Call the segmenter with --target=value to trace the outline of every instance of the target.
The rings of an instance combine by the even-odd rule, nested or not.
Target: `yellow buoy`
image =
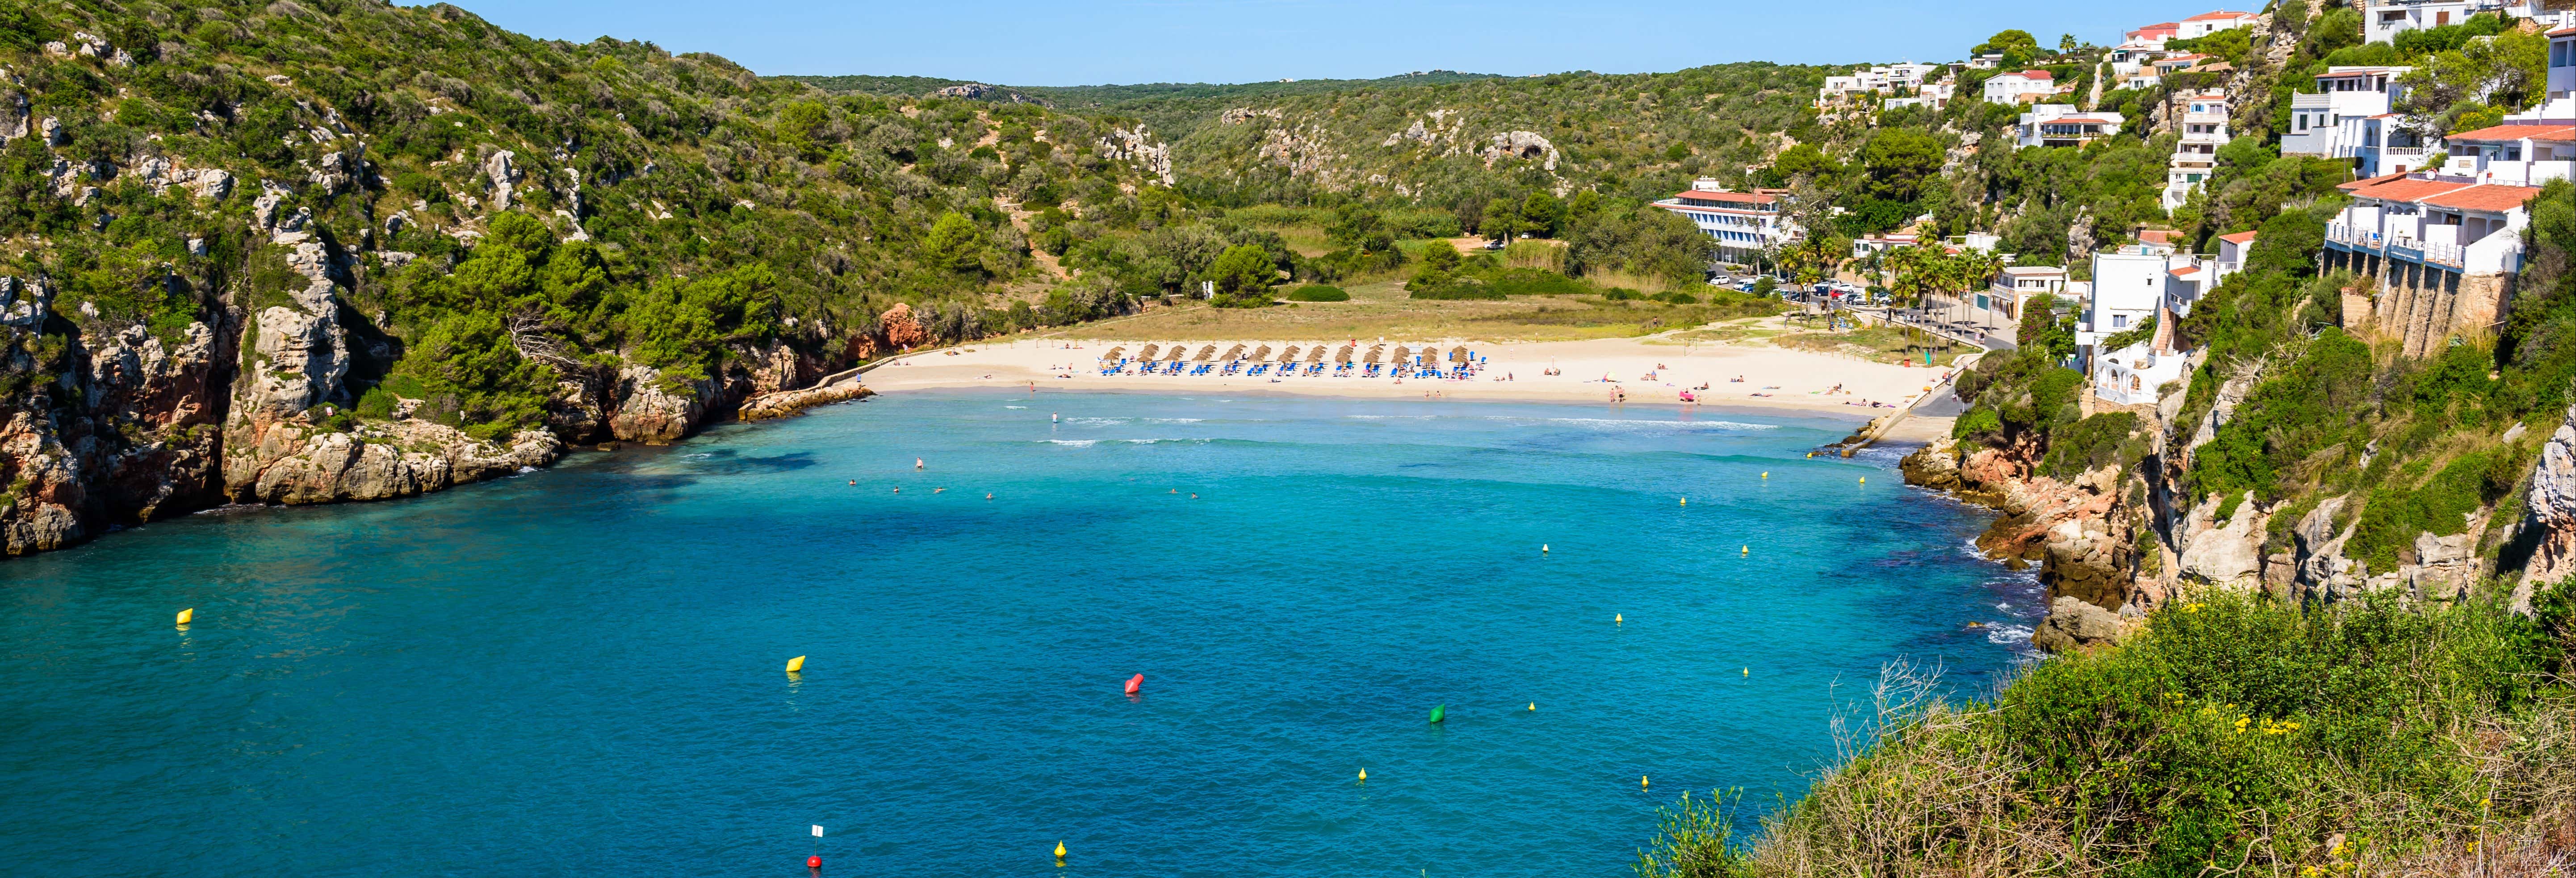
[[[1533,701],[1529,705],[1528,710],[1534,712],[1535,710],[1535,705]]]
[[[1542,544],[1542,553],[1546,554],[1551,550],[1547,544]]]
[[[1749,666],[1743,669],[1743,676],[1749,677]]]
[[[1065,858],[1067,854],[1067,849],[1061,840],[1054,850],[1054,855],[1056,859],[1061,860]]]
[[[1859,484],[1866,484],[1866,477],[1859,477]]]
[[[176,624],[183,625],[189,624],[192,620],[193,616],[193,607],[179,611],[176,617]]]
[[[1624,618],[1622,614],[1614,614],[1614,624],[1624,624]]]
[[[1812,459],[1815,453],[1811,451],[1806,454],[1806,459]]]
[[[1358,772],[1358,780],[1364,783],[1367,778],[1367,774],[1364,768]]]
[[[1768,476],[1767,470],[1761,474],[1761,478],[1767,480]]]
[[[1741,554],[1745,555],[1749,555],[1749,545],[1742,546]]]
[[[1681,498],[1679,505],[1687,506],[1687,498]]]
[[[1640,785],[1642,790],[1649,786],[1649,780],[1647,776],[1641,775]]]
[[[801,655],[790,659],[786,664],[785,669],[788,673],[799,673],[805,661],[805,656]]]

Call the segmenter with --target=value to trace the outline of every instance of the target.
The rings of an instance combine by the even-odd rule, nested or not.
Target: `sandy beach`
[[[1431,346],[1445,353],[1460,345],[1485,360],[1481,373],[1468,380],[1329,377],[1287,377],[1232,375],[1100,375],[1097,359],[1116,348],[1132,358],[1146,345],[1187,345],[1194,360],[1199,349],[1214,345],[1219,356],[1240,343],[1247,354],[1266,345],[1276,353],[1289,344],[1305,349],[1322,342],[1330,352],[1357,341],[1356,361],[1379,341],[1375,339],[1291,339],[1253,342],[1140,339],[1124,341],[1070,341],[1049,339],[977,344],[913,355],[868,371],[864,383],[882,394],[933,388],[1028,386],[1084,390],[1211,391],[1302,394],[1367,398],[1423,398],[1427,393],[1455,399],[1605,402],[1624,392],[1627,403],[1681,405],[1680,394],[1689,389],[1704,404],[1874,417],[1910,403],[1951,371],[1945,368],[1906,367],[1789,349],[1661,342],[1651,337],[1528,343],[1480,343],[1462,340],[1386,339],[1385,350]]]

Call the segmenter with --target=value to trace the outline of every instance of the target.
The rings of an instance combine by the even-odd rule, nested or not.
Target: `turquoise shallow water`
[[[1980,689],[2016,659],[2009,637],[1967,623],[2026,624],[2033,586],[1967,554],[1982,515],[1900,485],[1889,455],[1804,459],[1848,424],[1771,415],[1565,406],[959,392],[880,398],[767,425],[725,427],[678,447],[579,456],[554,469],[412,501],[190,516],[0,567],[0,871],[15,875],[543,874],[800,875],[819,823],[827,875],[1620,875],[1653,829],[1653,810],[1683,791],[1742,786],[1759,803],[1794,795],[1834,754],[1827,723],[1895,657],[1943,662],[1952,686]],[[1142,697],[1123,697],[1120,681],[1142,672]],[[1062,870],[1045,853],[1061,840],[1073,853]]]

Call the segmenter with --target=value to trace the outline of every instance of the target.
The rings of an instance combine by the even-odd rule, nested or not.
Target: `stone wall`
[[[2366,254],[2327,251],[2327,267],[2351,270],[2370,278],[2364,289],[2345,293],[2343,326],[2360,334],[2399,339],[2407,356],[2422,357],[2438,351],[2447,340],[2463,332],[2484,331],[2498,322],[2509,307],[2512,279],[2510,275],[2466,275],[2447,268]]]

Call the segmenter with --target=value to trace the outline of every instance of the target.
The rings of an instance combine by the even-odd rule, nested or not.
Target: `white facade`
[[[2480,11],[2506,12],[2508,5],[2504,0],[2367,0],[2362,11],[2366,42],[2392,42],[2396,35],[2403,32],[2459,24]]]
[[[1945,109],[1955,94],[1956,85],[1952,82],[1926,83],[1919,87],[1913,95],[1901,97],[1890,97],[1883,100],[1883,109],[1893,109],[1906,106],[1926,106],[1936,110]]]
[[[1941,65],[1902,63],[1893,65],[1855,68],[1851,75],[1827,77],[1819,91],[1818,106],[1849,102],[1865,95],[1911,92],[1924,88],[1928,79],[1944,69]]]
[[[2396,83],[2411,67],[2336,66],[2315,77],[2318,92],[2292,95],[2291,117],[2283,125],[2281,154],[2329,157],[2356,157],[2364,128],[2358,121],[2389,113],[2392,99],[2404,93]]]
[[[2225,90],[2213,88],[2174,94],[2169,112],[2179,111],[2180,138],[2169,160],[2168,181],[2160,199],[2168,212],[2181,208],[2193,190],[2200,187],[2214,172],[2215,151],[2232,137],[2229,127],[2229,110]]]
[[[2256,237],[2253,231],[2219,237],[2216,257],[2177,253],[2167,244],[2131,245],[2094,254],[2094,286],[2077,333],[2078,344],[2086,353],[2096,396],[2121,405],[2156,403],[2160,386],[2179,377],[2183,360],[2173,348],[2171,322],[2190,313],[2192,305],[2242,267],[2245,251]],[[2151,338],[2108,351],[2094,350],[2108,338],[2146,326],[2155,321],[2165,321]]]
[[[2576,94],[2560,87],[2576,84],[2576,26],[2550,32],[2550,97],[2536,110],[2504,116],[2501,125],[2449,135],[2443,141],[2449,160],[2441,173],[2482,183],[2536,187],[2553,180],[2576,178]]]
[[[2032,107],[2032,112],[2020,114],[2016,126],[2017,147],[2049,146],[2056,147],[2085,145],[2096,139],[2117,134],[2125,120],[2120,114],[2113,112],[2077,113],[2073,105],[2055,104],[2040,104]]]
[[[2249,27],[2258,19],[2255,13],[2220,10],[2191,17],[2180,22],[2177,38],[2186,39],[2197,39],[2219,31]]]
[[[2576,14],[2563,14],[2560,20],[2561,28],[2547,32],[2551,41],[2546,89],[2549,103],[2554,104],[2561,100],[2576,99]]]
[[[1983,98],[1987,103],[2006,104],[2017,104],[2054,94],[2057,84],[2050,73],[2039,69],[1997,75],[1983,83]]]
[[[1718,242],[1720,248],[1742,256],[1774,249],[1796,241],[1801,237],[1801,230],[1781,212],[1784,193],[1780,190],[1759,190],[1750,194],[1725,190],[1716,179],[1701,178],[1688,190],[1654,203],[1692,220],[1702,232]]]
[[[2470,277],[2519,273],[2521,265],[2521,231],[2529,222],[2528,201],[2540,191],[2534,187],[2474,182],[2468,178],[2422,173],[2358,181],[2341,185],[2354,199],[2327,228],[2327,250],[2411,263]]]

